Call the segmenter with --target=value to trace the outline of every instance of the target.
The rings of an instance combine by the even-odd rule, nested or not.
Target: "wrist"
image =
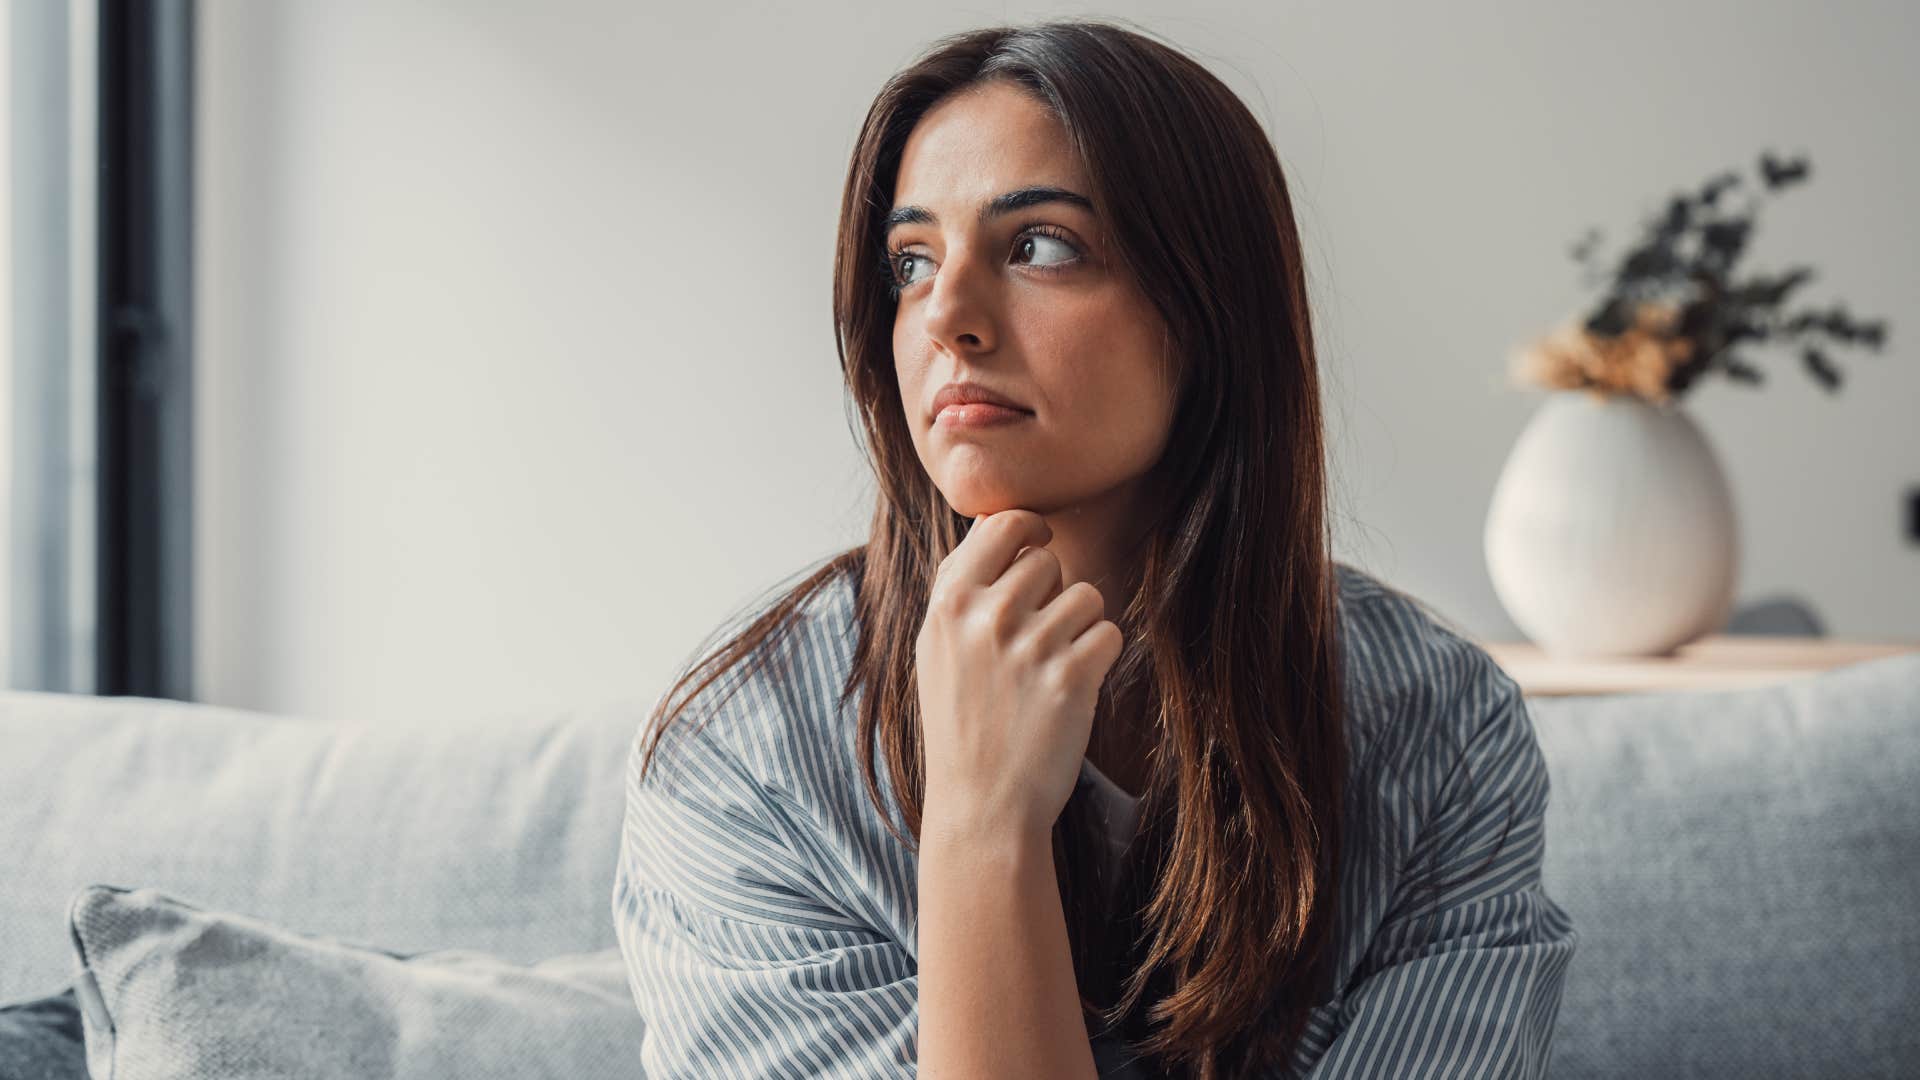
[[[948,855],[954,853],[1006,860],[1025,860],[1040,854],[1050,866],[1052,858],[1052,824],[1001,814],[976,811],[957,806],[929,803],[923,808],[919,838],[921,849],[935,848]]]

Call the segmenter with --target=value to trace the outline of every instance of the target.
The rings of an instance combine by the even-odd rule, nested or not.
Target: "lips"
[[[977,383],[957,382],[944,385],[935,396],[932,407],[932,415],[937,418],[941,411],[953,405],[979,404],[994,405],[1024,413],[1031,413],[1031,410],[1009,396]]]

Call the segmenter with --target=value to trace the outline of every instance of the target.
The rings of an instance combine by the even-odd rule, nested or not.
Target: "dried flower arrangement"
[[[1757,194],[1737,209],[1724,205],[1722,195],[1741,183],[1738,174],[1724,171],[1694,192],[1673,195],[1662,214],[1647,221],[1642,241],[1620,259],[1596,308],[1583,320],[1567,324],[1513,354],[1510,373],[1517,383],[1553,389],[1584,389],[1597,397],[1630,393],[1660,405],[1679,399],[1701,375],[1717,370],[1742,383],[1760,384],[1763,374],[1735,350],[1743,342],[1796,346],[1806,369],[1830,393],[1838,390],[1842,377],[1814,336],[1879,350],[1886,337],[1885,321],[1855,322],[1838,302],[1825,309],[1780,310],[1791,294],[1815,275],[1811,266],[1797,266],[1778,274],[1757,273],[1735,282],[1732,275],[1750,237],[1760,201]],[[1805,156],[1784,162],[1763,151],[1758,166],[1765,193],[1805,180],[1811,169]],[[1594,258],[1600,231],[1592,228],[1571,251],[1587,271],[1589,286],[1607,280]]]

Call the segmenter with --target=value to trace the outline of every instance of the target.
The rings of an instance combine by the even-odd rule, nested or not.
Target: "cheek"
[[[896,326],[892,342],[893,369],[895,382],[903,405],[910,422],[914,416],[913,402],[917,400],[924,372],[922,368],[911,362],[911,343],[903,330]]]
[[[1165,422],[1164,375],[1161,369],[1162,330],[1157,320],[1143,313],[1139,304],[1126,299],[1089,297],[1086,302],[1051,305],[1031,322],[1036,332],[1032,356],[1046,358],[1051,374],[1047,396],[1055,414],[1079,438],[1086,438],[1115,448],[1152,440]]]
[[[900,412],[907,436],[916,454],[925,466],[932,467],[931,423],[924,415],[924,403],[931,388],[926,385],[928,372],[926,367],[914,361],[913,353],[902,348],[902,342],[896,340],[893,365]]]

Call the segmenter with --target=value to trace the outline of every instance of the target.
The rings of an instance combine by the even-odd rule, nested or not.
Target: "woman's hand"
[[[1082,581],[1064,589],[1060,561],[1044,547],[1053,534],[1040,514],[1015,508],[980,517],[935,572],[925,621],[916,641],[916,668],[926,772],[923,820],[939,827],[1009,829],[1036,835],[1048,834],[1072,793],[1088,743],[1100,684],[1122,649],[1118,625],[1104,618],[1105,601],[1095,586]]]

